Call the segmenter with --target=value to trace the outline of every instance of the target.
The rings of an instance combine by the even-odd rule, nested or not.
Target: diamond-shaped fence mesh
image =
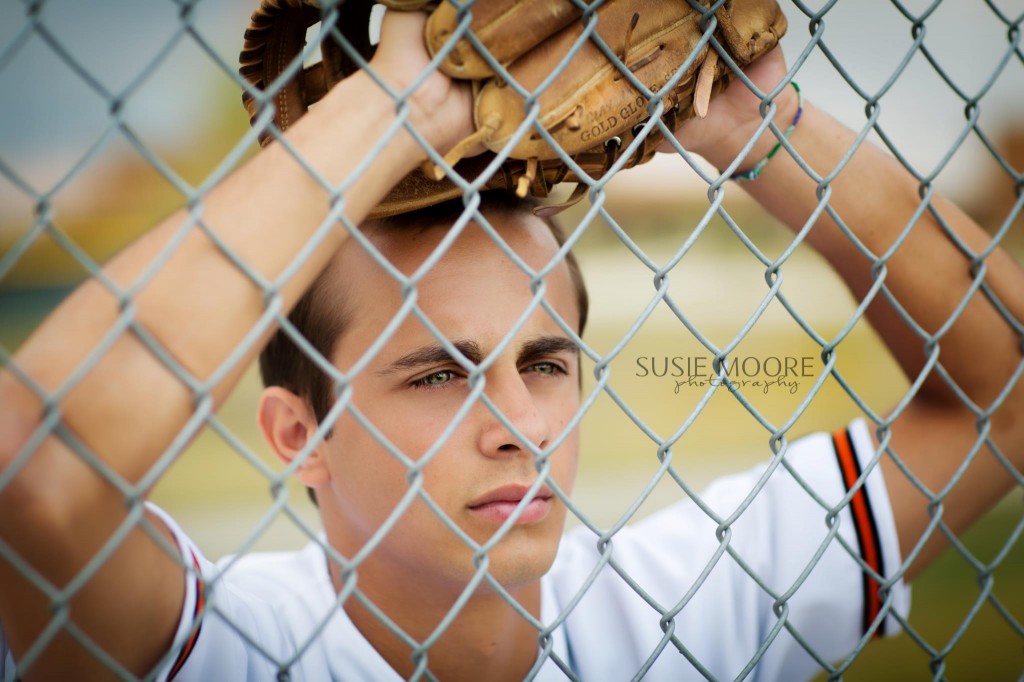
[[[568,7],[577,38],[530,83],[469,27],[483,0],[457,5],[432,63],[395,87],[396,63],[367,65],[369,41],[346,12],[365,3],[266,2],[270,11],[307,11],[306,44],[264,56],[282,76],[264,84],[236,64],[252,0],[75,3],[13,0],[0,5],[0,326],[0,678],[224,679],[1024,679],[1024,533],[1021,416],[1024,166],[1022,8],[1012,3],[784,3],[786,75],[766,88],[748,71],[734,81],[763,118],[743,139],[717,131],[731,156],[718,166],[690,151],[685,133],[648,164],[630,168],[685,113],[671,97],[715,53],[724,72],[736,69],[720,24],[737,2],[671,4],[670,13],[694,9],[695,45],[655,89],[642,73],[666,44],[640,43],[632,20],[618,49],[603,31],[616,2],[533,3],[529,16]],[[451,120],[424,127],[420,99],[460,40],[483,52],[502,89],[518,97],[522,122],[471,175],[460,176],[430,143]],[[601,127],[627,110],[543,126],[544,97],[584,53],[603,60],[651,117],[606,143]],[[557,151],[581,189],[558,218],[558,244],[532,215],[483,190],[504,172],[512,187],[549,189],[537,158],[500,165],[522,141],[551,145],[568,128],[600,142],[582,154]],[[394,182],[399,144],[443,168],[457,199],[414,219],[356,224]],[[301,96],[330,83],[318,61],[325,42],[325,62],[358,64],[368,100],[325,99],[309,110],[320,122],[290,131],[288,83],[307,70]],[[580,335],[580,286],[566,263],[573,249],[590,289],[588,331]],[[274,336],[262,360],[276,387],[261,395],[253,361]],[[771,140],[768,162],[736,183],[732,174],[752,168],[762,141]],[[640,1],[627,6],[644,19],[667,8]],[[340,136],[333,120],[376,137]],[[238,101],[244,91],[253,109],[252,129]],[[296,479],[318,490],[314,508]],[[570,198],[561,186],[542,205]],[[372,107],[383,92],[388,117]],[[261,135],[276,142],[255,153]]]

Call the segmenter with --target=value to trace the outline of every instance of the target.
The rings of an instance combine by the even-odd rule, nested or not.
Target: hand
[[[412,123],[434,146],[442,155],[459,141],[475,131],[471,88],[468,83],[455,81],[439,71],[433,71],[419,86],[410,98]],[[424,31],[427,15],[422,12],[386,11],[381,28],[381,40],[369,67],[395,91],[402,92],[412,85],[428,67],[430,57],[425,46]]]
[[[759,109],[761,102],[739,78],[734,78],[726,90],[711,100],[707,116],[703,119],[691,118],[676,130],[675,137],[685,149],[700,155],[719,168],[727,167],[763,122]],[[776,48],[746,68],[744,74],[763,92],[768,92],[784,79],[787,72],[782,50]],[[785,88],[776,99],[777,110],[774,120],[778,127],[785,129],[793,119],[797,106],[797,99],[792,88]],[[763,158],[777,141],[769,132],[763,136],[748,155],[751,160]],[[671,142],[663,142],[658,151],[675,152]],[[751,164],[740,164],[742,169]]]

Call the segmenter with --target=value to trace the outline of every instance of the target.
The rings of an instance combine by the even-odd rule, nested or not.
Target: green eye
[[[548,362],[535,363],[530,368],[532,372],[543,375],[554,375],[559,373],[562,371],[560,367],[553,363]]]
[[[425,376],[413,382],[413,386],[427,386],[431,387],[442,386],[448,383],[455,378],[455,373],[450,370],[441,370]]]

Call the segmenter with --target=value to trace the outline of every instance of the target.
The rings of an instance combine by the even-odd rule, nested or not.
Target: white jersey
[[[766,471],[765,467],[717,481],[698,501],[678,503],[616,533],[610,542],[600,544],[591,530],[578,527],[564,538],[551,571],[542,579],[541,622],[554,626],[546,649],[539,648],[535,680],[571,680],[565,669],[583,681],[735,679],[750,668],[748,680],[805,680],[821,669],[815,659],[838,662],[865,638],[894,633],[909,610],[909,587],[898,580],[880,594],[874,576],[892,577],[901,562],[891,509],[879,466],[859,485],[858,479],[874,454],[866,424],[857,420],[848,430],[810,436],[795,442],[748,507],[744,503]],[[209,563],[171,519],[158,512],[177,536],[182,552],[198,573],[190,576],[175,646],[159,680],[329,680],[389,682],[401,679],[348,619],[329,578],[324,551],[314,542],[298,553],[256,554]],[[722,534],[709,513],[723,521],[744,509]],[[850,501],[829,525],[828,513],[849,495]],[[797,477],[818,497],[807,494]]]

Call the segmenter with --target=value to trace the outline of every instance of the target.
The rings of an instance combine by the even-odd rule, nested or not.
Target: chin
[[[488,553],[489,561],[488,572],[506,589],[510,590],[537,582],[549,571],[554,561],[561,537],[561,526],[556,529],[550,528],[515,528],[496,546]],[[480,588],[490,590],[489,586],[483,584]]]

